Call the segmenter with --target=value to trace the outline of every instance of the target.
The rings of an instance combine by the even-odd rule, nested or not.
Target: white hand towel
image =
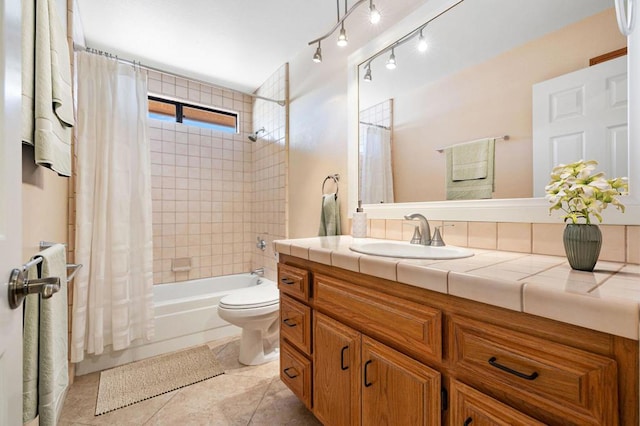
[[[62,176],[71,176],[71,128],[74,124],[74,119],[69,48],[66,38],[66,32],[58,18],[55,0],[36,0],[34,11],[33,1],[23,1],[23,14],[24,18],[22,51],[23,55],[23,142],[35,146],[35,159],[37,164],[47,166]]]
[[[42,299],[36,294],[28,296],[25,302],[24,357],[25,365],[23,399],[23,421],[27,422],[35,417],[36,403],[40,426],[56,425],[62,409],[69,381],[68,374],[68,312],[65,247],[59,243],[39,253],[36,257],[43,257],[40,277],[60,277],[61,289],[49,299]],[[29,277],[33,279],[35,274],[29,270]]]

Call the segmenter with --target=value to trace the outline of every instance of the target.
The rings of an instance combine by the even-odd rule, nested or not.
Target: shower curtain
[[[95,54],[80,52],[77,56],[77,126],[76,233],[75,262],[85,265],[76,276],[73,291],[71,362],[81,362],[86,354],[101,354],[106,346],[111,345],[114,350],[124,349],[137,339],[150,339],[154,334],[152,293],[153,279],[152,219],[150,156],[150,144],[147,128],[147,91],[146,76],[141,70]]]
[[[363,125],[361,131],[362,143],[360,153],[360,198],[364,204],[389,203],[394,203],[392,166],[391,145],[391,133],[388,129],[376,126],[368,125]]]

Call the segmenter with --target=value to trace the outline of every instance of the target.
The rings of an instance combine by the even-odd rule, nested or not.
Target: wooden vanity
[[[281,253],[279,257],[278,282],[281,293],[281,355],[280,374],[283,381],[324,425],[466,425],[638,425],[638,341],[397,282]]]

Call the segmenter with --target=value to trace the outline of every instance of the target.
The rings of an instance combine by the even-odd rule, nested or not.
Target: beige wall
[[[498,141],[496,145],[496,185],[494,198],[527,198],[532,196],[532,84],[589,66],[589,59],[626,46],[626,40],[617,29],[615,13],[613,8],[498,56],[489,61],[470,68],[432,84],[394,98],[394,189],[397,202],[445,200],[445,167],[444,154],[435,150],[444,146],[488,136],[510,135],[509,142]],[[428,185],[415,185],[415,182],[428,182]]]
[[[25,262],[39,251],[39,242],[43,240],[52,242],[63,243],[68,242],[67,227],[68,220],[67,209],[68,178],[60,177],[54,172],[44,167],[36,166],[34,160],[33,148],[29,146],[22,146],[22,204],[23,226],[23,240],[22,257]]]

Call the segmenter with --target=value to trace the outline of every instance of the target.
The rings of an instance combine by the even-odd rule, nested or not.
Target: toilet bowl
[[[240,343],[239,362],[246,365],[256,365],[278,359],[279,355],[279,293],[276,283],[269,282],[237,291],[222,298],[218,305],[218,314],[225,321],[242,328],[242,335]]]

